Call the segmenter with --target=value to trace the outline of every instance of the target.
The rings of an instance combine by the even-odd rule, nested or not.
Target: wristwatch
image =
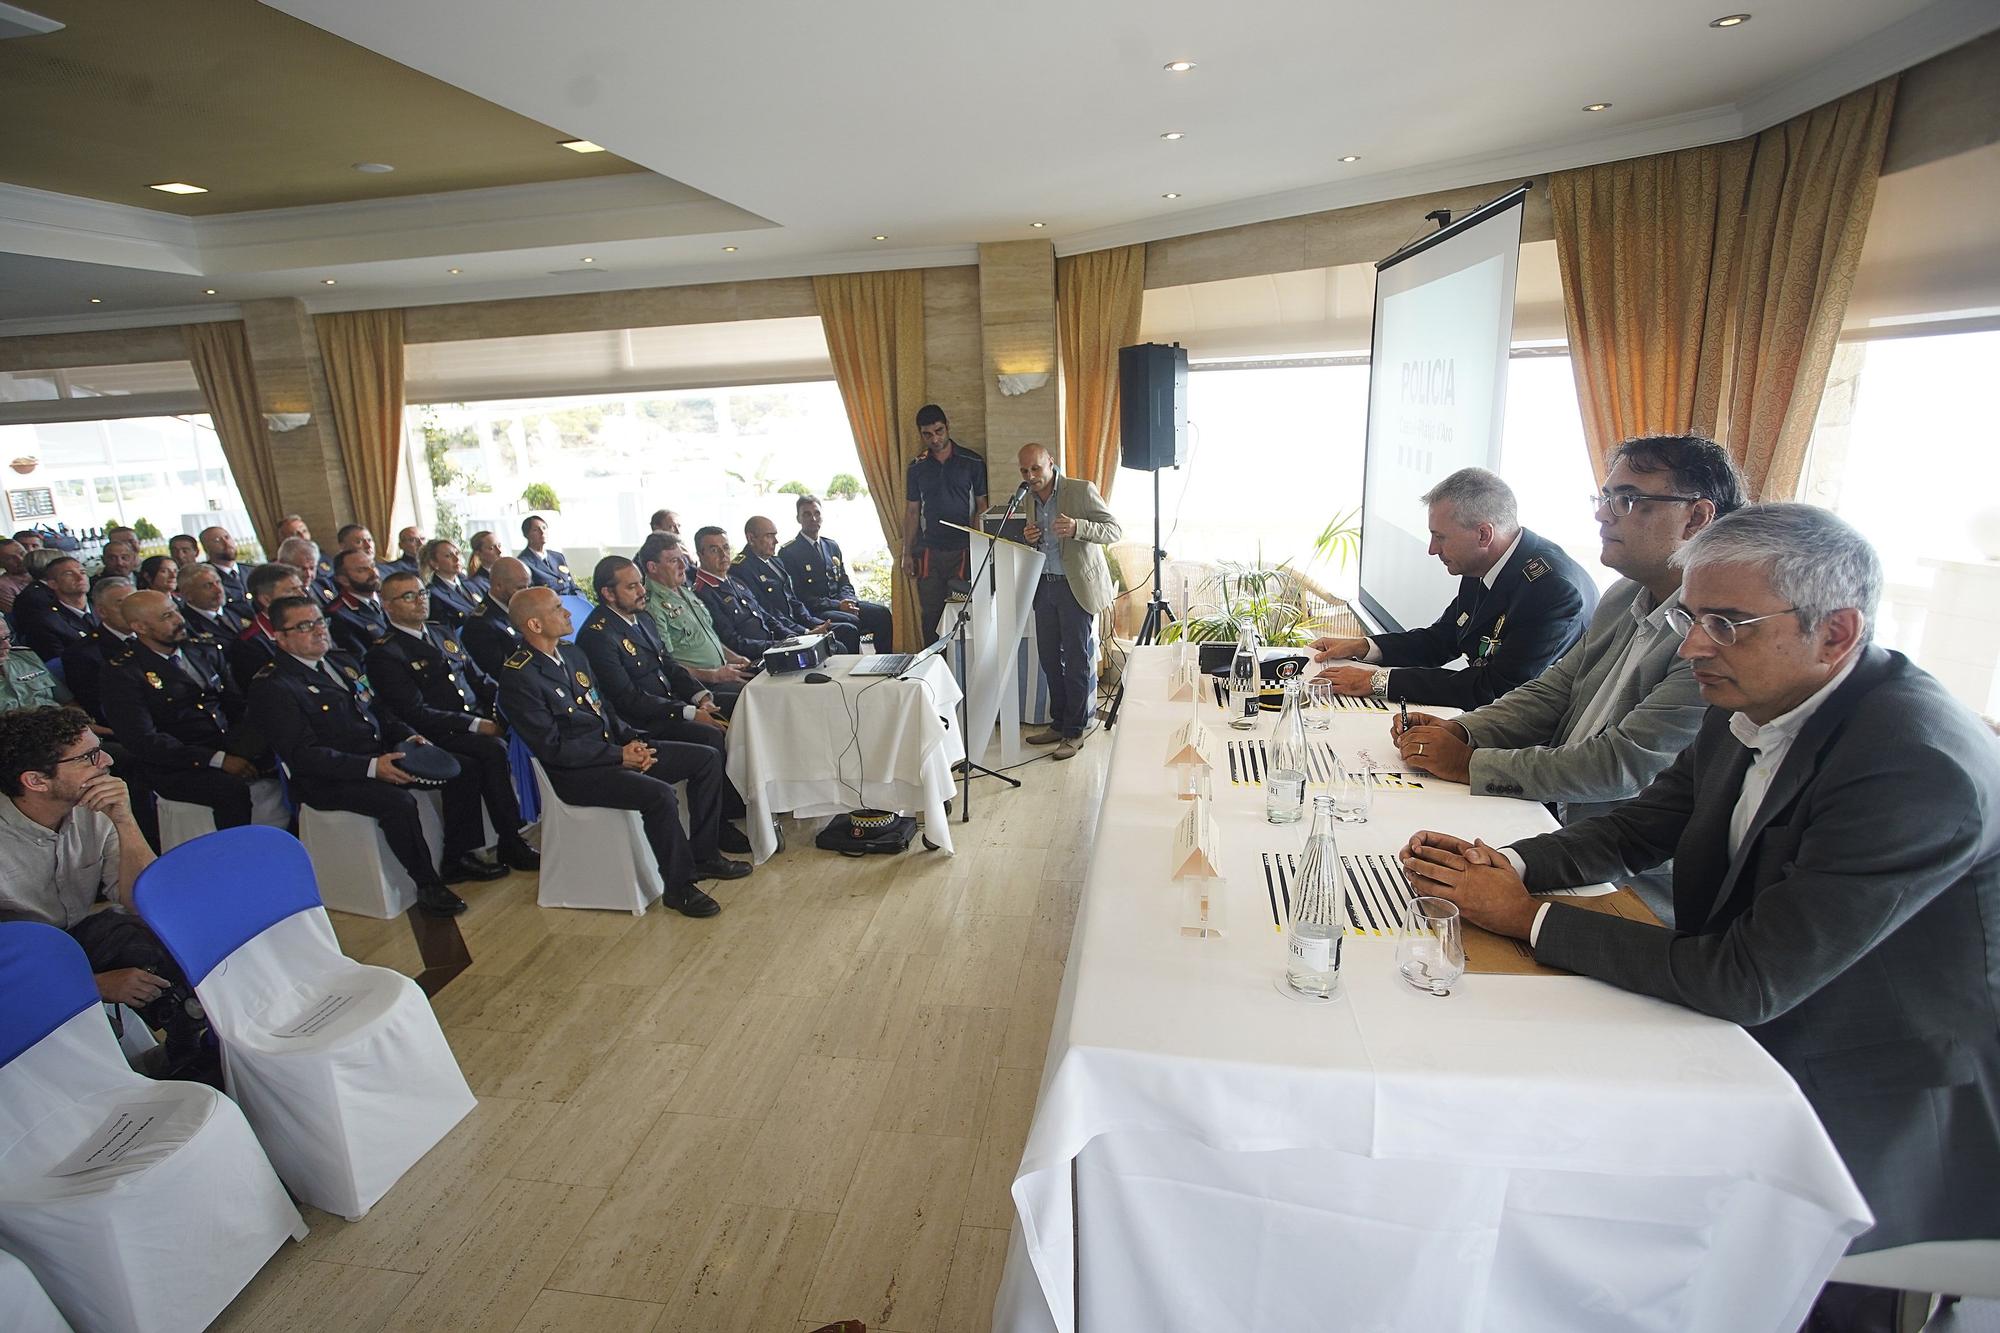
[[[1371,689],[1371,697],[1378,699],[1386,699],[1391,669],[1386,667],[1377,667],[1374,671]]]

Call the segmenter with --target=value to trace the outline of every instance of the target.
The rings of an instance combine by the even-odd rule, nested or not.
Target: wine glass
[[[1335,755],[1336,781],[1331,785],[1335,803],[1335,817],[1340,823],[1367,824],[1372,805],[1373,787],[1372,774],[1368,766],[1350,768]]]
[[[1464,972],[1466,965],[1459,908],[1447,899],[1429,896],[1412,896],[1398,940],[1396,958],[1399,975],[1412,987],[1445,997]]]
[[[1304,717],[1307,726],[1313,730],[1326,731],[1330,729],[1335,705],[1335,691],[1330,677],[1323,675],[1308,681],[1306,698],[1307,708]]]

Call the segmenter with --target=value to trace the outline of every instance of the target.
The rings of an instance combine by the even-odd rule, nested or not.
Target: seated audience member
[[[81,713],[68,708],[46,707],[0,716],[0,890],[0,919],[40,921],[66,930],[84,951],[103,1001],[131,1006],[151,1028],[165,1030],[165,1070],[170,1076],[199,1061],[204,1026],[190,985],[162,943],[130,909],[132,885],[155,856],[136,822],[125,784],[111,774],[107,753]],[[114,910],[94,910],[108,900]]]
[[[574,637],[592,666],[599,691],[622,720],[652,740],[668,740],[707,745],[724,755],[723,727],[726,710],[715,692],[688,673],[665,646],[646,611],[646,591],[643,577],[634,561],[616,555],[603,557],[592,572],[598,604]]]
[[[311,543],[317,565],[308,584],[314,580],[325,582],[330,586],[332,571],[331,562],[319,554],[319,549],[313,538],[309,525],[300,515],[290,514],[279,522],[276,533],[281,549],[284,543],[295,538],[306,543]],[[281,558],[274,554],[273,559]]]
[[[269,610],[280,652],[250,686],[250,719],[288,769],[293,796],[302,804],[375,818],[393,855],[416,886],[419,909],[432,916],[457,915],[466,904],[445,885],[456,882],[493,880],[507,874],[505,868],[480,861],[471,854],[483,840],[478,778],[466,767],[444,784],[444,864],[436,867],[422,831],[412,777],[395,764],[405,751],[394,747],[425,739],[382,711],[356,659],[332,648],[324,614],[309,597],[280,598]]]
[[[336,647],[357,659],[362,658],[378,636],[388,628],[388,619],[380,600],[381,579],[373,559],[358,549],[343,550],[335,559],[335,581],[341,596],[325,606]]]
[[[305,595],[296,569],[288,565],[270,562],[252,569],[247,582],[252,613],[233,643],[227,645],[226,656],[233,676],[239,686],[247,692],[251,680],[277,656],[279,649],[274,627],[269,618],[269,609],[278,599]]]
[[[724,693],[739,691],[756,666],[724,644],[717,632],[710,612],[689,586],[688,553],[676,535],[657,531],[649,536],[634,558],[645,578],[646,611],[666,648],[694,678]]]
[[[520,837],[521,816],[510,769],[504,727],[495,719],[496,683],[471,660],[453,631],[426,620],[428,596],[414,573],[398,572],[384,580],[383,598],[392,627],[376,640],[366,657],[367,677],[383,707],[405,726],[458,757],[462,765],[476,776],[485,808],[498,837],[498,860],[513,869],[537,870],[540,856]]]
[[[376,556],[376,543],[371,531],[360,523],[348,523],[340,527],[337,531],[335,556],[345,550],[360,550],[373,562]]]
[[[665,508],[655,511],[650,520],[649,527],[651,533],[665,533],[679,537],[681,529],[678,514],[674,511]]]
[[[526,544],[517,556],[528,568],[534,586],[552,588],[561,595],[580,595],[580,590],[563,553],[546,547],[546,522],[538,515],[530,515],[520,525]]]
[[[226,654],[229,647],[240,635],[248,620],[227,603],[219,576],[207,565],[198,562],[189,566],[179,586],[179,599],[185,618],[187,631],[193,640],[216,647]]]
[[[67,553],[46,549],[31,553],[28,566],[37,582],[17,596],[13,619],[21,641],[45,662],[57,661],[69,645],[79,641],[98,624],[89,606],[89,581],[79,561]]]
[[[186,571],[199,562],[200,556],[200,546],[197,538],[191,534],[181,533],[169,539],[168,546],[168,553],[181,571]]]
[[[708,610],[718,634],[730,649],[756,663],[765,650],[791,634],[773,622],[750,587],[736,576],[730,541],[724,529],[707,525],[695,533],[696,552],[699,564],[694,586],[696,596]]]
[[[1698,532],[1744,503],[1737,469],[1721,446],[1697,437],[1662,436],[1629,440],[1616,449],[1604,489],[1596,498],[1602,562],[1623,576],[1605,592],[1584,637],[1541,675],[1490,703],[1447,722],[1417,711],[1391,725],[1405,765],[1448,780],[1468,783],[1473,794],[1551,802],[1565,825],[1592,817],[1637,794],[1692,741],[1705,710],[1689,663],[1677,654],[1681,642],[1666,617],[1678,605],[1681,574],[1671,557]],[[1672,924],[1671,868],[1662,867],[1630,881],[1660,920]]]
[[[103,530],[103,540],[106,545],[115,542],[127,543],[136,551],[139,544],[136,529],[129,525],[114,525]]]
[[[332,565],[320,558],[317,546],[308,538],[290,537],[281,542],[273,558],[273,562],[290,567],[297,573],[301,583],[302,595],[312,594],[324,604],[333,602],[341,595],[332,578]]]
[[[746,544],[736,561],[736,577],[752,590],[771,621],[791,634],[832,633],[842,652],[858,652],[859,640],[858,621],[844,614],[838,619],[814,613],[798,598],[788,571],[777,558],[778,533],[775,524],[768,517],[756,516],[747,521],[745,529]]]
[[[828,619],[841,619],[857,624],[862,635],[872,635],[877,651],[888,651],[892,645],[891,609],[884,605],[859,599],[837,542],[821,533],[823,517],[821,502],[812,496],[800,496],[794,505],[801,532],[780,550],[779,559],[791,577],[797,596],[812,613]]]
[[[101,681],[107,666],[133,638],[123,619],[119,605],[134,592],[131,582],[122,575],[99,579],[90,589],[89,598],[91,609],[98,623],[64,649],[62,656],[65,683],[77,701],[93,719],[103,723]]]
[[[207,560],[220,576],[229,601],[243,601],[247,596],[247,572],[237,565],[237,549],[232,535],[221,526],[212,526],[201,531],[199,540]]]
[[[500,676],[500,705],[543,768],[557,797],[566,804],[637,811],[665,888],[664,904],[689,917],[713,916],[720,906],[697,886],[697,878],[734,879],[750,874],[751,866],[722,857],[719,842],[725,779],[720,755],[705,746],[648,743],[619,718],[596,690],[584,652],[561,638],[571,632],[571,616],[552,587],[524,589],[511,598],[510,613],[525,645],[507,658]],[[687,780],[689,834],[682,834],[672,783]]]
[[[93,583],[106,578],[122,578],[135,584],[141,559],[136,541],[112,540],[104,544],[101,554],[99,571],[93,579]]]
[[[30,584],[30,579],[26,569],[27,551],[17,540],[0,540],[0,613],[11,613],[16,596]]]
[[[0,617],[0,714],[71,703],[72,697],[66,686],[54,676],[32,650],[15,645],[12,628]]]
[[[16,530],[11,539],[21,544],[26,551],[31,552],[43,548],[43,542],[41,534],[33,529]]]
[[[145,558],[140,564],[136,581],[137,589],[144,591],[156,591],[173,598],[178,592],[178,565],[171,557],[158,555]]]
[[[1694,742],[1640,795],[1609,813],[1499,850],[1441,833],[1419,832],[1401,854],[1417,883],[1455,901],[1471,923],[1530,944],[1538,961],[1743,1025],[1799,1083],[1866,1199],[1876,1223],[1851,1245],[1857,1253],[1922,1242],[2000,1236],[2000,1195],[1990,1187],[2000,1156],[2000,981],[1993,950],[2000,933],[2000,749],[1976,716],[1903,656],[1870,644],[1883,570],[1867,540],[1830,510],[1786,503],[1752,506],[1713,523],[1680,550],[1681,606],[1669,613],[1709,711]],[[1676,928],[1670,929],[1533,898],[1530,893],[1609,879],[1673,858]]]
[[[478,604],[476,613],[467,620],[461,630],[461,640],[480,669],[497,681],[501,679],[499,672],[506,659],[521,648],[522,642],[509,617],[509,602],[523,589],[532,584],[526,565],[512,557],[500,556],[492,568],[487,591]]]
[[[427,540],[417,527],[408,526],[398,531],[397,537],[399,557],[378,566],[378,573],[385,578],[392,572],[420,573],[422,550]]]
[[[423,578],[429,597],[430,619],[456,632],[477,612],[482,589],[477,589],[463,576],[459,549],[448,539],[435,539],[425,544],[420,558],[418,574]]]
[[[191,640],[174,602],[158,592],[140,591],[128,596],[118,609],[134,639],[107,667],[101,684],[105,717],[143,784],[162,797],[209,808],[218,828],[248,824],[252,817],[251,783],[259,774],[257,759],[265,747],[247,728],[237,728],[246,706],[220,650]]]
[[[473,534],[468,543],[469,556],[465,576],[468,583],[474,590],[475,598],[484,594],[489,583],[494,565],[505,557],[494,533],[489,530],[481,530]]]
[[[1375,667],[1335,667],[1325,673],[1342,694],[1469,708],[1485,704],[1540,674],[1580,637],[1599,599],[1594,583],[1559,546],[1518,525],[1515,495],[1503,480],[1482,468],[1467,468],[1454,472],[1421,498],[1429,508],[1430,551],[1460,582],[1459,593],[1431,627],[1358,638],[1322,638],[1314,643],[1319,658],[1361,658]],[[1470,665],[1457,670],[1444,665],[1462,656]]]

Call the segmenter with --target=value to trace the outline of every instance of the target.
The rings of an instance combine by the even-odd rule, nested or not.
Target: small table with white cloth
[[[1213,778],[1224,936],[1204,939],[1181,934],[1183,896],[1166,862],[1173,828],[1185,811],[1165,762],[1171,733],[1192,715],[1189,703],[1167,701],[1175,647],[1135,649],[1035,1114],[1012,1188],[1017,1213],[993,1325],[1003,1330],[1403,1329],[1431,1333],[1639,1329],[1678,1333],[1791,1333],[1869,1212],[1818,1120],[1792,1080],[1741,1027],[1579,977],[1468,974],[1443,998],[1414,990],[1395,974],[1393,940],[1348,935],[1339,1000],[1315,1005],[1279,993],[1286,938],[1273,927],[1260,854],[1301,849],[1307,825],[1268,825],[1261,787],[1231,784],[1226,761]],[[1464,786],[1421,776],[1422,789],[1378,789],[1368,823],[1336,827],[1342,853],[1392,853],[1423,826],[1505,843],[1554,827],[1539,803],[1471,796]],[[1395,766],[1386,714],[1342,711],[1319,733],[1352,766],[1361,749]],[[1198,713],[1215,741],[1271,734],[1269,713],[1252,733],[1231,732],[1203,682]]]
[[[842,655],[831,657],[817,672],[832,678],[827,684],[808,683],[806,672],[758,674],[744,687],[733,712],[727,739],[727,773],[748,807],[746,823],[754,861],[761,864],[779,849],[772,817],[783,812],[807,819],[865,807],[922,813],[924,838],[941,851],[954,851],[945,805],[953,796],[953,767],[965,754],[955,718],[960,691],[946,663],[936,654],[915,665],[904,678],[851,676],[860,656]]]

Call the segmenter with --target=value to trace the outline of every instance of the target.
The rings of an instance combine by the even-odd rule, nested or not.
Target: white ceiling
[[[257,295],[300,295],[317,310],[968,261],[977,242],[1046,237],[1067,253],[1740,137],[2000,26],[1993,0],[1673,0],[1593,6],[1542,0],[1434,0],[1426,6],[1275,0],[1249,8],[1164,0],[1145,5],[1023,0],[1004,8],[862,1],[823,7],[748,0],[705,6],[626,0],[499,6],[484,0],[266,0],[283,11],[536,120],[589,138],[661,175],[189,220],[0,186],[0,333],[193,317]],[[1755,18],[1729,31],[1707,25],[1738,2]],[[1162,71],[1176,57],[1199,62],[1187,75]]]

